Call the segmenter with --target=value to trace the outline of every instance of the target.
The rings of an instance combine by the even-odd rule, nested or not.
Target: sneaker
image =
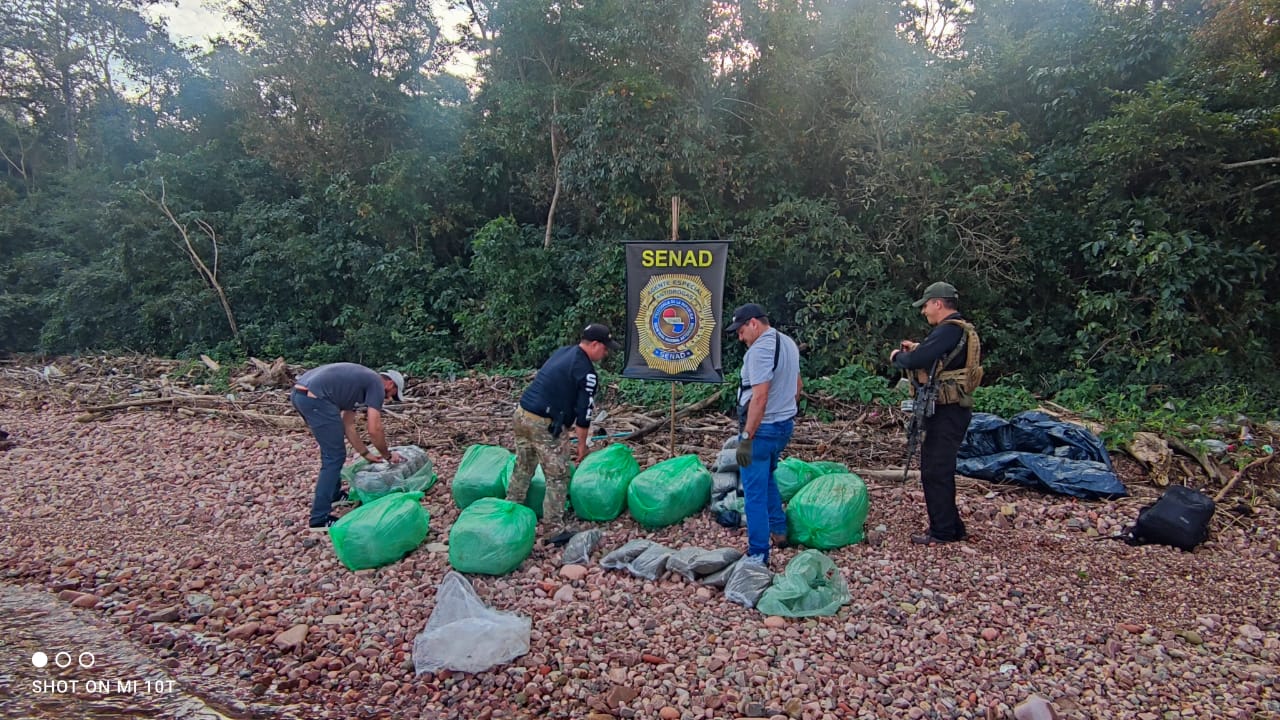
[[[558,533],[544,539],[543,543],[548,545],[561,546],[567,544],[572,537],[577,534],[577,530],[569,529],[565,529]]]
[[[331,505],[335,506],[340,505],[350,505],[354,503],[351,501],[348,490],[341,490],[333,500]]]
[[[785,533],[771,533],[771,541],[774,547],[781,549],[791,548],[791,544],[788,539],[788,535]]]
[[[328,532],[331,526],[335,524],[338,520],[337,516],[329,515],[328,518],[319,524],[309,524],[309,530],[313,532]]]
[[[767,567],[768,565],[768,561],[767,556],[760,554],[747,554],[742,557],[741,562],[750,564],[759,565]]]

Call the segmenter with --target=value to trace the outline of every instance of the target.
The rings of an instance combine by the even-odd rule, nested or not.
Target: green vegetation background
[[[403,1],[243,0],[229,11],[243,32],[204,49],[176,45],[147,12],[152,0],[79,3],[21,0],[0,10],[0,351],[53,353],[127,350],[182,357],[282,356],[307,365],[345,359],[440,376],[476,368],[533,367],[590,319],[624,326],[622,240],[669,238],[670,196],[682,197],[681,238],[731,240],[726,305],[758,301],[803,345],[811,385],[873,400],[890,391],[885,356],[900,339],[928,331],[908,304],[928,282],[944,278],[961,288],[965,311],[981,328],[989,377],[982,404],[1006,413],[1044,396],[1146,424],[1177,423],[1195,415],[1272,414],[1279,405],[1276,209],[1280,178],[1280,0],[1129,1],[1009,0],[917,4],[871,1],[774,3],[679,0],[607,0],[578,4],[525,0],[477,3],[462,41],[449,41],[430,5]],[[477,57],[476,75],[460,79],[444,70],[460,52]],[[724,367],[735,368],[742,349],[729,342]]]

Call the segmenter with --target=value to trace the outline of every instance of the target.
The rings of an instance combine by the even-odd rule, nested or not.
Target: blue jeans
[[[745,468],[740,468],[740,477],[743,483],[745,514],[747,519],[748,555],[759,555],[767,562],[770,549],[770,534],[787,534],[786,516],[783,511],[781,497],[774,474],[782,452],[788,444],[794,429],[794,420],[761,424],[753,438],[752,445],[751,464]]]
[[[328,400],[313,398],[295,388],[291,393],[291,401],[295,409],[301,414],[319,446],[321,457],[321,466],[311,509],[309,523],[314,526],[323,524],[329,516],[334,501],[340,493],[340,473],[346,458],[346,439],[340,411],[334,403]]]

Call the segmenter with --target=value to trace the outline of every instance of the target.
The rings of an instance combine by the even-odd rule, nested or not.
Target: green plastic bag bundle
[[[536,517],[532,510],[520,504],[497,498],[480,498],[465,508],[451,527],[449,535],[449,560],[452,567],[459,572],[495,575],[504,575],[517,568],[529,555],[534,545]]]
[[[523,505],[533,510],[537,518],[542,520],[544,503],[546,492],[546,476],[540,463],[536,468],[528,489]],[[513,454],[511,467],[504,477],[504,492],[501,496],[505,498],[505,488],[509,488],[511,475],[514,471],[515,457]]]
[[[708,501],[712,480],[710,472],[704,467],[697,455],[689,454],[663,461],[636,475],[628,486],[627,493],[628,509],[637,522],[648,528],[658,528],[678,523],[687,517],[700,511]]]
[[[496,498],[505,498],[507,482],[515,462],[515,455],[504,448],[500,447],[477,444],[469,447],[464,454],[454,478],[451,491],[455,504],[460,508],[464,509],[479,499],[487,497]]]
[[[810,463],[810,467],[815,471],[815,477],[831,474],[848,474],[851,470],[844,464],[832,461],[815,461]]]
[[[811,548],[832,549],[860,542],[864,539],[863,527],[869,510],[869,498],[864,481],[854,473],[821,475],[811,481],[794,496],[786,508],[786,513],[790,540]]]
[[[609,521],[617,518],[626,506],[628,486],[641,470],[631,449],[620,443],[615,443],[587,455],[575,473],[569,489],[569,497],[577,517],[592,521]]]
[[[428,533],[429,513],[420,503],[423,492],[396,492],[362,505],[346,514],[328,530],[336,555],[347,568],[353,571],[381,566],[397,561],[416,548],[424,541]]]
[[[763,594],[755,606],[763,614],[790,617],[833,616],[840,607],[852,600],[849,588],[842,574],[831,559],[817,550],[807,550],[800,553],[788,563],[784,573],[774,576],[772,584]]]
[[[789,501],[794,495],[814,478],[819,475],[811,464],[807,462],[794,457],[787,457],[780,461],[774,473],[775,479],[783,502]]]

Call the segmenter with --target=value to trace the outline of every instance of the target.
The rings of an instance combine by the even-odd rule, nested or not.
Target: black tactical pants
[[[972,415],[972,409],[953,404],[939,404],[931,418],[926,419],[924,424],[925,436],[921,449],[921,479],[929,521],[929,533],[938,540],[950,541],[963,539],[966,535],[965,527],[959,515],[955,500],[956,490],[955,476],[957,452],[963,440]]]

